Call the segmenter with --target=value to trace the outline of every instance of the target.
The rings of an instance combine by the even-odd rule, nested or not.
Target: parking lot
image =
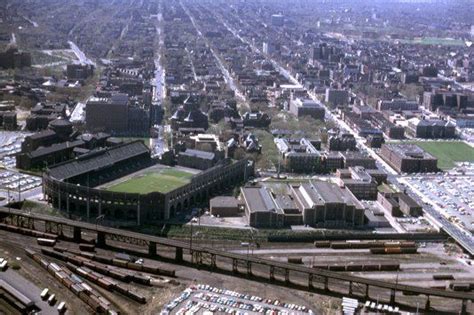
[[[474,163],[467,162],[464,162],[460,163],[454,168],[447,172],[450,175],[459,175],[470,176],[474,176]]]
[[[473,177],[469,176],[463,176],[436,175],[432,176],[412,176],[404,179],[424,195],[423,201],[426,203],[434,203],[439,212],[451,222],[464,229],[465,233],[469,233],[474,230],[474,187],[472,184]]]
[[[307,307],[303,306],[276,300],[266,299],[256,296],[248,295],[229,290],[214,287],[202,284],[198,284],[190,287],[183,291],[180,296],[169,302],[163,309],[161,315],[174,314],[203,314],[207,312],[240,314],[314,314]]]
[[[16,164],[16,160],[14,156],[16,153],[20,152],[21,148],[21,144],[25,137],[29,135],[28,133],[16,132],[10,132],[2,131],[0,134],[0,166],[7,168],[14,168]]]
[[[9,193],[10,193],[11,200],[16,200],[18,196],[18,193],[22,193],[41,186],[42,181],[40,177],[21,173],[16,170],[16,160],[15,156],[21,149],[21,144],[29,133],[17,132],[2,132],[0,134],[0,191],[2,191],[2,197],[7,198]]]
[[[42,182],[42,178],[29,175],[7,170],[0,170],[0,189],[9,190],[13,192],[17,192],[19,191],[23,192],[40,186]]]

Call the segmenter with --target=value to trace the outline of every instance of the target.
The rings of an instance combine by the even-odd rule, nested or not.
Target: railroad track
[[[148,248],[148,256],[157,256],[157,246],[171,248],[175,250],[175,257],[168,260],[178,263],[185,263],[197,268],[218,269],[218,264],[224,261],[232,264],[232,272],[240,273],[238,266],[246,266],[246,276],[252,276],[252,267],[265,268],[269,270],[269,281],[275,280],[275,270],[283,271],[285,284],[291,287],[291,275],[297,274],[302,275],[308,279],[308,290],[322,286],[321,290],[329,290],[328,285],[330,281],[345,283],[348,289],[347,295],[353,295],[353,290],[357,288],[365,288],[366,297],[371,287],[388,291],[391,303],[396,303],[396,294],[423,295],[427,297],[425,308],[430,309],[430,297],[461,301],[460,309],[462,313],[466,313],[468,303],[474,301],[474,293],[459,292],[413,286],[359,277],[321,269],[313,268],[261,258],[250,255],[233,253],[186,242],[137,233],[73,220],[42,215],[28,214],[12,209],[0,208],[0,217],[2,222],[9,225],[35,230],[35,227],[43,226],[45,233],[56,234],[60,237],[70,238],[74,241],[80,242],[84,231],[89,235],[96,235],[96,246],[110,246],[106,243],[120,243],[133,248]],[[185,258],[184,253],[190,253]],[[185,260],[189,256],[190,260]]]

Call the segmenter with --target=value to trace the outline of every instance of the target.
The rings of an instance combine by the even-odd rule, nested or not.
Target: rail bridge
[[[468,303],[474,301],[474,293],[451,291],[407,285],[366,278],[314,268],[306,267],[257,257],[250,255],[232,253],[183,241],[174,240],[117,229],[84,222],[49,216],[24,213],[15,209],[0,208],[0,221],[5,224],[41,231],[58,235],[60,239],[79,242],[92,237],[98,247],[106,247],[127,250],[151,257],[161,258],[179,264],[183,264],[196,268],[204,268],[217,271],[226,271],[226,266],[232,266],[228,273],[238,276],[246,276],[250,279],[263,272],[265,280],[290,287],[302,287],[307,290],[313,291],[332,292],[337,285],[346,289],[342,294],[352,296],[370,298],[370,293],[377,292],[377,296],[383,292],[390,297],[390,304],[397,304],[397,296],[408,295],[425,296],[425,311],[430,309],[433,298],[441,299],[459,303],[460,314],[467,314]],[[300,280],[300,285],[294,282]]]

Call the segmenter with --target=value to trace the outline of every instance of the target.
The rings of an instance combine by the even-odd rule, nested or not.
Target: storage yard
[[[449,289],[450,282],[440,281],[433,276],[441,274],[448,274],[453,275],[452,282],[474,283],[474,267],[471,260],[463,258],[462,253],[454,250],[452,246],[445,246],[441,243],[431,242],[394,241],[390,242],[380,241],[316,241],[313,248],[308,244],[306,248],[300,244],[298,249],[290,246],[274,245],[268,248],[262,248],[249,251],[254,255],[320,269],[347,273],[373,279],[396,281],[401,284],[407,284]],[[242,249],[233,251],[243,254],[247,251]]]
[[[319,310],[325,307],[337,306],[337,300],[331,298],[297,290],[289,294],[286,288],[263,283],[253,283],[249,289],[247,280],[223,275],[216,279],[215,274],[210,272],[148,259],[142,259],[116,251],[94,248],[94,252],[86,251],[87,246],[61,241],[55,241],[55,248],[41,241],[39,245],[37,237],[51,239],[56,238],[52,235],[38,234],[29,236],[9,232],[1,229],[0,256],[18,263],[21,269],[13,270],[10,266],[7,271],[24,277],[36,286],[34,290],[18,287],[23,294],[30,291],[36,293],[34,303],[43,302],[42,309],[49,303],[40,299],[40,294],[45,288],[49,289],[48,298],[54,294],[55,301],[50,313],[46,312],[43,314],[58,314],[57,308],[62,301],[66,302],[67,309],[66,314],[84,314],[85,310],[91,314],[106,309],[124,314],[155,314],[161,310],[165,304],[173,300],[196,281],[247,293],[260,294],[266,298],[279,299],[285,298],[286,301],[305,305],[307,309]],[[29,245],[27,250],[16,246],[20,242]],[[123,261],[129,257],[138,263]],[[0,280],[5,278],[5,273],[0,271]],[[11,314],[16,314],[17,309],[12,308]],[[1,299],[0,307],[3,307]]]
[[[252,269],[242,261],[237,261],[233,277],[227,272],[209,270],[207,258],[197,255],[190,260],[202,266],[197,269],[190,268],[189,263],[171,263],[168,257],[173,256],[174,250],[165,246],[156,246],[159,261],[131,253],[139,253],[140,243],[129,243],[125,248],[120,240],[108,239],[106,246],[95,247],[102,241],[91,242],[97,236],[86,230],[82,232],[80,244],[71,243],[67,234],[60,238],[56,234],[37,230],[40,225],[36,223],[35,230],[17,227],[5,222],[0,226],[1,254],[7,261],[16,261],[20,268],[15,271],[36,285],[38,293],[46,287],[54,294],[56,302],[66,301],[70,314],[75,314],[86,306],[89,312],[107,309],[125,313],[154,313],[181,296],[186,288],[200,284],[216,287],[217,292],[196,292],[202,294],[185,302],[181,301],[180,307],[203,311],[211,308],[230,307],[199,300],[208,298],[218,301],[212,294],[220,295],[221,289],[244,293],[250,297],[255,296],[292,305],[300,305],[316,312],[326,308],[337,310],[341,301],[332,297],[341,297],[340,292],[344,292],[344,283],[331,278],[328,284],[330,290],[319,296],[319,283],[314,282],[314,290],[301,289],[306,277],[295,273],[287,282],[282,282],[280,272],[274,271],[275,284],[263,279],[264,269],[255,264]],[[242,249],[242,245],[236,242],[216,243],[214,250],[224,249],[228,252],[243,253],[234,257],[251,259],[257,263],[256,257],[275,261],[275,266],[294,266],[297,271],[301,263],[320,274],[329,273],[333,274],[360,276],[364,278],[396,283],[399,289],[411,284],[436,291],[442,289],[448,294],[462,293],[467,297],[473,294],[469,292],[474,282],[472,267],[469,260],[464,259],[460,250],[453,244],[443,247],[442,243],[430,243],[406,241],[368,241],[302,243],[296,244],[280,243],[265,243],[255,250]],[[425,302],[425,297],[412,296],[408,288],[397,296],[398,306],[412,303],[417,300]],[[373,287],[366,292],[372,300],[376,299],[389,307],[396,307],[387,301],[384,291]],[[434,295],[428,300],[435,309],[448,309],[457,303],[447,304]],[[358,296],[366,289],[355,283],[350,286],[350,292]],[[390,253],[372,254],[370,249],[390,249]],[[416,253],[392,253],[393,249],[401,251],[415,249]],[[239,309],[251,307],[242,302],[235,304]],[[29,244],[27,249],[16,247],[18,243]],[[257,280],[249,287],[248,276]],[[226,268],[222,259],[218,264],[220,268]],[[188,262],[190,257],[184,253],[183,260]],[[202,250],[198,241],[195,249]],[[289,292],[285,285],[295,288]],[[467,302],[466,306],[469,310],[473,306]],[[367,301],[363,298],[359,300],[362,304]],[[171,240],[167,240],[171,244],[176,244]],[[447,280],[446,275],[453,276]]]

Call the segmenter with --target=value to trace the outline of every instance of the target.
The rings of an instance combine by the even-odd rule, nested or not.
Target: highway
[[[79,60],[80,63],[83,64],[87,64],[95,66],[97,65],[90,59],[86,57],[85,53],[81,51],[77,45],[73,42],[72,41],[68,41],[68,43],[75,54]]]

